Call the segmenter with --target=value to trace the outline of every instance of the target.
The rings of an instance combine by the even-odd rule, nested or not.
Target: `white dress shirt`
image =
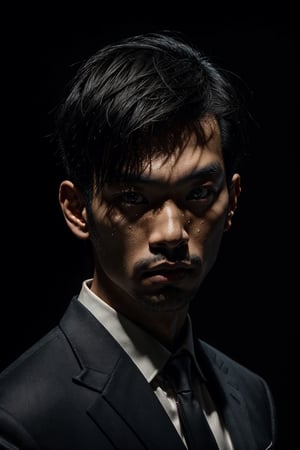
[[[91,280],[84,280],[78,299],[94,316],[106,329],[121,346],[136,365],[152,388],[171,420],[184,443],[185,441],[180,422],[174,393],[161,372],[171,353],[161,344],[147,332],[115,310],[93,293],[90,289]],[[229,435],[220,417],[205,385],[202,381],[204,377],[196,361],[192,333],[192,325],[189,315],[186,335],[182,347],[186,349],[192,356],[195,362],[199,372],[199,377],[196,381],[195,392],[201,403],[211,429],[214,435],[220,450],[233,450],[233,446]]]

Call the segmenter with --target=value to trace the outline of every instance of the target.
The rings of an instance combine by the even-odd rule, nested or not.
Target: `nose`
[[[172,252],[176,251],[180,248],[181,250],[186,249],[189,238],[187,231],[185,228],[185,219],[183,211],[172,201],[168,201],[158,210],[153,212],[153,217],[151,223],[151,229],[149,241],[150,249],[154,252]]]

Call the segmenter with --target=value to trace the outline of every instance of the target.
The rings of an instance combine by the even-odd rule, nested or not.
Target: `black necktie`
[[[192,450],[218,450],[217,444],[209,426],[200,404],[194,395],[192,388],[192,379],[191,375],[192,363],[191,357],[186,351],[170,359],[166,366],[165,373],[174,389],[177,397],[178,411],[188,448]]]

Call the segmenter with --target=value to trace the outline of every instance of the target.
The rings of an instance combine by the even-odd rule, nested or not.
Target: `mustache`
[[[138,273],[144,271],[149,270],[149,268],[154,266],[159,263],[170,263],[170,261],[162,254],[158,254],[151,257],[142,259],[135,263],[134,268],[134,273]],[[191,256],[185,259],[178,261],[180,260],[176,261],[179,262],[196,267],[194,268],[199,267],[202,265],[202,261],[200,257],[195,255],[191,255]],[[172,262],[174,262],[173,259]]]

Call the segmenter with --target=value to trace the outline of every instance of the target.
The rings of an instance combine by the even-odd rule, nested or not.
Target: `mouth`
[[[190,264],[181,264],[177,263],[171,264],[167,264],[165,263],[145,271],[142,274],[142,279],[147,282],[151,284],[162,283],[173,283],[179,282],[183,280],[187,277],[191,275],[194,270]]]

